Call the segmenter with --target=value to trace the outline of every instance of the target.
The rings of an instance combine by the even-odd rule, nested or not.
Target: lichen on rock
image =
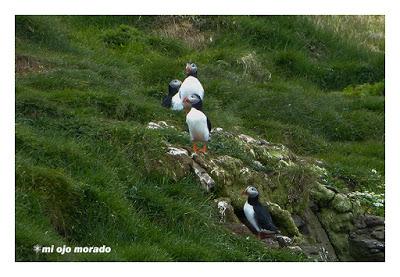
[[[310,192],[311,196],[312,199],[320,206],[328,206],[335,196],[335,192],[327,188],[323,185],[317,182],[313,184],[313,185]]]
[[[238,223],[240,222],[234,212],[234,209],[229,198],[218,198],[214,200],[216,204],[220,218],[220,222],[223,223]]]

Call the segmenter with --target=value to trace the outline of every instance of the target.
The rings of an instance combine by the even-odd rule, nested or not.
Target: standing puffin
[[[257,232],[259,237],[261,238],[261,234],[273,234],[279,232],[277,228],[274,224],[272,220],[271,216],[267,209],[259,203],[259,193],[255,187],[249,186],[241,193],[248,196],[248,200],[246,202],[244,206],[244,213],[246,218],[251,225]]]
[[[207,116],[202,112],[202,101],[201,97],[197,94],[191,94],[183,99],[183,105],[187,114],[186,117],[186,122],[188,126],[189,131],[191,140],[193,144],[193,152],[196,153],[199,151],[205,153],[206,153],[207,149],[206,143],[207,143],[210,137],[211,123]],[[201,150],[197,148],[197,142],[203,142],[203,146]]]
[[[197,78],[198,70],[196,64],[192,63],[187,63],[185,70],[186,77],[179,89],[179,92],[172,97],[172,101],[171,108],[174,110],[181,110],[184,108],[182,102],[184,98],[189,96],[193,94],[197,94],[203,101],[204,97],[204,90],[200,82]]]
[[[168,95],[164,97],[163,101],[162,102],[162,106],[168,108],[172,107],[172,100],[173,96],[177,94],[182,83],[180,80],[175,79],[170,82],[168,88]]]

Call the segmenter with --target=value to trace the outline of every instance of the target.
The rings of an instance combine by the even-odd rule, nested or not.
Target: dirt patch
[[[213,39],[213,35],[210,33],[203,32],[198,29],[191,21],[173,18],[165,22],[156,32],[162,36],[170,38],[177,39],[182,41],[190,47],[193,48],[200,48],[204,47],[209,43],[211,43]]]
[[[25,74],[33,72],[40,73],[47,71],[44,65],[41,63],[36,59],[32,57],[23,55],[16,55],[15,60],[15,72],[18,74]]]
[[[268,81],[270,80],[272,76],[271,72],[267,69],[266,70],[265,65],[262,64],[257,56],[257,55],[254,51],[252,52],[244,55],[238,59],[237,58],[237,63],[242,66],[243,70],[243,77],[249,76],[256,80],[257,82],[261,82]]]

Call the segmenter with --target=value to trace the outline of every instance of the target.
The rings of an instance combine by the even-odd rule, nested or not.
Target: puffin
[[[246,218],[251,225],[257,233],[259,238],[261,239],[263,234],[267,236],[278,233],[280,232],[273,222],[270,214],[266,207],[263,206],[259,201],[259,193],[257,189],[253,186],[249,186],[241,193],[246,196],[247,194],[248,198],[244,206],[244,213]]]
[[[187,114],[186,117],[186,121],[189,130],[191,141],[193,145],[193,152],[197,154],[198,152],[207,153],[207,143],[210,138],[211,127],[211,123],[208,117],[203,113],[202,108],[202,101],[201,97],[197,94],[191,94],[191,95],[184,97],[182,102],[185,110]],[[202,150],[197,148],[197,142],[202,142],[203,144]]]
[[[197,94],[203,102],[204,96],[204,91],[203,87],[197,77],[198,75],[198,69],[196,64],[192,63],[187,63],[185,69],[185,73],[186,77],[180,87],[178,92],[172,97],[171,106],[172,110],[178,111],[184,109],[182,102],[184,98],[189,96],[193,94]]]
[[[168,86],[168,95],[164,97],[164,98],[162,101],[162,106],[167,108],[171,108],[172,106],[172,98],[178,93],[180,86],[181,88],[182,82],[179,80],[175,79],[171,81]]]

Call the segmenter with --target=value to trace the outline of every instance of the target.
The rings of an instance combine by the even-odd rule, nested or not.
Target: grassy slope
[[[175,18],[137,17],[16,17],[16,48],[18,73],[16,77],[16,225],[17,260],[61,259],[150,260],[296,260],[301,258],[283,251],[267,251],[258,241],[234,237],[219,226],[210,206],[210,197],[200,191],[192,175],[176,183],[153,172],[154,164],[163,153],[161,139],[183,143],[187,140],[171,133],[167,138],[143,128],[150,120],[165,120],[184,130],[184,116],[160,108],[161,91],[166,91],[166,84],[173,78],[183,79],[183,64],[189,60],[195,61],[201,69],[199,75],[207,94],[206,111],[215,126],[261,136],[271,141],[284,143],[298,153],[323,159],[333,174],[332,183],[343,189],[383,192],[384,160],[384,98],[373,93],[363,96],[346,96],[341,90],[353,91],[358,84],[384,82],[384,55],[381,40],[364,39],[364,44],[356,42],[352,33],[336,32],[338,19],[295,17],[195,17]],[[35,244],[105,245],[113,246],[112,256],[35,256],[30,248]],[[18,61],[29,60],[28,69],[20,68]],[[381,176],[371,176],[371,169],[376,169]]]

